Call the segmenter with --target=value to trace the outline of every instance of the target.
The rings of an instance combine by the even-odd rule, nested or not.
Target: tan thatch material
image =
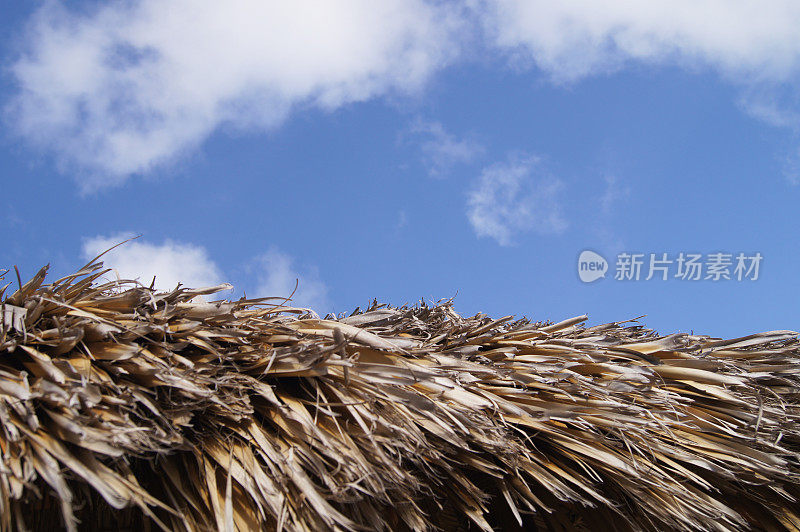
[[[219,530],[434,529],[542,528],[547,530],[800,529],[797,500],[800,495],[799,427],[800,353],[796,332],[776,331],[725,341],[687,334],[660,336],[630,321],[583,328],[584,316],[556,324],[456,315],[450,303],[401,309],[377,305],[342,319],[324,319],[265,300],[208,303],[199,298],[226,287],[158,293],[131,282],[96,284],[104,272],[95,262],[74,275],[44,286],[45,270],[4,300],[0,341],[0,524],[3,529],[43,528]]]

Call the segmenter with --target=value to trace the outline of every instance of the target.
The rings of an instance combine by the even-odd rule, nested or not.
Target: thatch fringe
[[[460,317],[449,302],[398,308],[375,304],[348,317],[322,319],[273,299],[203,302],[202,298],[226,287],[159,293],[130,281],[102,282],[102,264],[96,261],[75,274],[45,286],[45,269],[4,300],[0,336],[0,528],[4,530],[54,527],[125,530],[147,527],[180,530],[505,529],[590,530],[737,529],[800,530],[800,428],[800,349],[796,332],[776,331],[725,341],[691,334],[660,336],[631,321],[584,328],[585,316],[550,325],[516,318]]]

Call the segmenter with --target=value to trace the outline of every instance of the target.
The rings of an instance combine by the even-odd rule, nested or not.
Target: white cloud
[[[567,2],[553,2],[545,0],[487,0],[481,4],[487,11],[487,27],[496,45],[522,53],[558,80],[571,80],[590,74],[615,68],[630,60],[652,63],[678,63],[691,66],[710,66],[743,82],[781,82],[794,79],[800,69],[800,4],[795,0],[774,0],[763,2],[748,0],[651,0],[644,2],[625,0],[574,0]]]
[[[163,291],[172,290],[180,283],[187,288],[197,288],[216,285],[226,281],[220,269],[202,246],[168,240],[161,244],[155,244],[137,239],[119,246],[105,254],[101,259],[106,267],[112,268],[120,279],[132,279],[149,286],[155,276],[155,289]],[[273,247],[265,253],[252,260],[247,268],[253,279],[255,293],[248,293],[248,297],[287,297],[294,291],[297,281],[298,287],[289,304],[313,309],[324,314],[331,307],[327,287],[320,279],[318,271],[314,268],[303,269],[301,273],[295,266],[293,258]],[[133,233],[121,233],[109,236],[97,236],[83,240],[82,258],[89,260],[133,236]]]
[[[10,68],[19,89],[6,110],[8,123],[30,142],[55,153],[63,164],[83,170],[82,186],[89,189],[121,182],[132,174],[144,173],[198,147],[219,126],[268,129],[277,126],[296,106],[313,106],[329,109],[391,93],[416,91],[457,53],[456,31],[460,24],[459,10],[421,0],[262,1],[256,0],[134,0],[102,4],[85,12],[71,11],[58,2],[46,2],[32,19],[24,45],[24,52]]]
[[[796,0],[771,0],[763,2],[748,0],[574,0],[559,2],[544,0],[476,0],[490,43],[509,53],[516,65],[524,67],[534,64],[556,82],[571,82],[587,76],[611,72],[633,63],[648,65],[674,65],[692,70],[712,69],[741,90],[740,105],[748,114],[773,126],[787,128],[796,133],[800,127],[800,92],[797,88],[800,81],[800,3]],[[789,181],[796,183],[792,171],[788,170]]]
[[[538,158],[533,157],[526,158],[513,158],[507,162],[493,165],[485,169],[468,195],[467,212],[469,220],[477,236],[494,238],[500,245],[512,245],[516,234],[531,231],[541,234],[559,234],[566,229],[567,223],[562,214],[558,195],[562,187],[562,182],[540,171]]]
[[[307,269],[300,273],[294,265],[294,260],[288,255],[273,247],[264,254],[256,258],[251,267],[255,270],[257,287],[255,297],[288,297],[297,288],[289,305],[313,309],[318,313],[324,315],[331,307],[327,294],[328,290],[325,284],[320,280],[318,272],[313,268]]]
[[[441,123],[416,120],[412,125],[409,132],[418,139],[424,162],[430,176],[435,177],[442,177],[446,175],[457,165],[472,162],[475,157],[483,152],[483,147],[473,140],[467,139],[459,139],[446,131]]]
[[[55,155],[66,170],[77,170],[84,190],[113,185],[171,162],[196,149],[218,128],[269,130],[278,126],[293,110],[312,107],[327,109],[397,93],[414,93],[436,72],[459,57],[467,42],[471,53],[480,55],[486,47],[505,50],[523,62],[535,64],[556,81],[570,81],[637,63],[714,69],[743,88],[742,106],[750,113],[774,125],[800,128],[797,83],[800,79],[800,2],[789,0],[758,2],[750,0],[571,0],[565,3],[542,0],[341,0],[336,2],[257,0],[130,0],[70,9],[65,2],[48,1],[36,12],[24,34],[20,54],[9,67],[17,89],[5,108],[6,125],[32,144]],[[438,123],[419,124],[423,155],[431,175],[444,175],[458,164],[472,161],[478,145],[452,136]],[[473,31],[482,24],[488,41],[472,40]]]
[[[105,266],[115,269],[121,279],[135,279],[148,287],[155,276],[155,289],[166,291],[173,289],[180,283],[189,288],[198,288],[216,285],[224,282],[222,274],[216,264],[211,260],[203,247],[169,240],[160,245],[138,240],[134,240],[114,249],[102,257]],[[98,236],[84,240],[82,254],[85,260],[89,260],[132,236],[124,233],[111,236]]]

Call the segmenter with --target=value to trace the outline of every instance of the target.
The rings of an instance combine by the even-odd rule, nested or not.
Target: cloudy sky
[[[116,275],[167,289],[180,282],[196,286],[229,281],[237,287],[229,296],[288,296],[296,287],[295,304],[326,312],[348,312],[374,298],[395,304],[455,297],[457,311],[558,320],[587,312],[592,324],[646,315],[642,322],[663,332],[690,331],[725,336],[800,327],[800,254],[798,250],[800,167],[800,4],[794,0],[575,0],[560,2],[529,0],[341,0],[337,1],[197,0],[57,1],[5,2],[0,19],[0,148],[2,267],[18,266],[25,276],[49,262],[55,275],[65,274],[121,240],[142,235],[106,256]],[[583,283],[577,258],[587,249],[608,260],[606,276]],[[701,269],[687,276],[686,261],[692,256]],[[640,263],[639,279],[628,266]]]

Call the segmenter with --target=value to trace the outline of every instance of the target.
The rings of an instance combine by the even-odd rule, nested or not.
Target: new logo
[[[587,283],[593,282],[601,278],[604,278],[608,270],[608,264],[604,257],[590,250],[584,250],[580,255],[578,259],[578,274],[581,281]]]

